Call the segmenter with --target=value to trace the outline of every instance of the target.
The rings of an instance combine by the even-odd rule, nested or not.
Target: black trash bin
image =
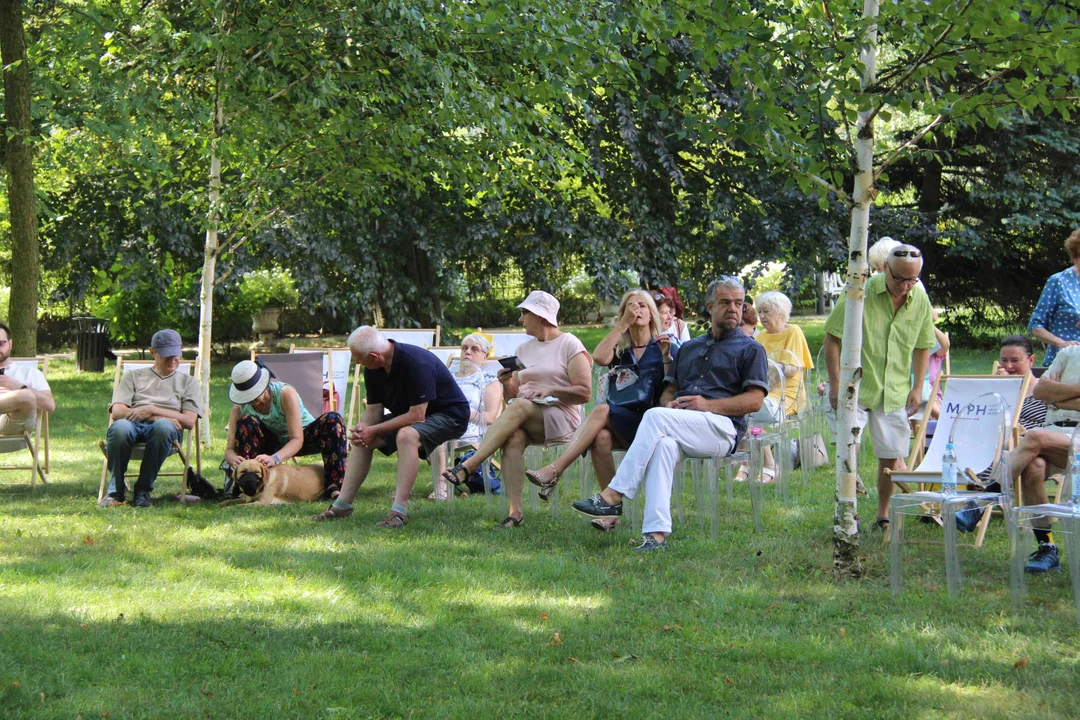
[[[105,357],[108,346],[108,330],[110,321],[91,317],[77,317],[72,319],[76,326],[77,338],[76,358],[78,371],[103,372]]]

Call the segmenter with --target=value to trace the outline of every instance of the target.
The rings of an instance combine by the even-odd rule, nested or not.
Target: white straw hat
[[[245,360],[236,364],[231,373],[231,385],[229,391],[229,397],[232,402],[237,405],[250,403],[264,392],[270,381],[270,374],[267,369],[250,360]]]

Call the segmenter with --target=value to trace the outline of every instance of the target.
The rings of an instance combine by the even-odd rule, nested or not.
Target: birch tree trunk
[[[12,240],[11,290],[9,300],[8,321],[17,355],[32,356],[36,354],[38,291],[40,272],[33,165],[33,149],[29,141],[31,126],[30,76],[26,51],[21,0],[0,0],[0,54],[2,58],[5,116],[0,132],[6,135],[0,140],[7,172],[8,205]]]
[[[859,534],[856,487],[859,436],[856,427],[857,402],[861,377],[862,324],[865,287],[869,274],[866,256],[871,205],[875,196],[873,172],[874,139],[872,110],[859,112],[855,145],[856,167],[852,197],[844,329],[842,340],[840,383],[837,403],[838,421],[836,477],[837,487],[834,521],[834,573],[839,578],[860,578],[863,571],[859,558]],[[863,67],[861,90],[865,93],[876,81],[876,60],[877,26],[872,20],[878,18],[879,0],[864,0],[863,18],[872,21],[867,27],[860,56]]]
[[[220,92],[215,92],[213,119],[213,138],[211,146],[209,187],[209,206],[200,294],[199,361],[197,372],[204,405],[204,413],[200,421],[200,433],[203,444],[208,445],[210,441],[210,373],[211,367],[213,298],[219,242],[221,166],[218,144],[221,136],[223,116],[222,102]]]

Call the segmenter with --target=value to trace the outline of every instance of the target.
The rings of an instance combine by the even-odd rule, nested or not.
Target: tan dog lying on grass
[[[287,504],[291,502],[312,502],[317,500],[323,495],[324,481],[323,465],[290,465],[282,464],[269,468],[254,459],[248,459],[240,463],[233,471],[234,480],[243,493],[243,497],[222,501],[221,506],[239,504],[264,505]]]

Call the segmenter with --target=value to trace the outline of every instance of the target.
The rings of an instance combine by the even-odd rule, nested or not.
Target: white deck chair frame
[[[0,454],[6,454],[25,450],[29,452],[31,461],[30,465],[1,465],[0,470],[29,470],[31,490],[36,489],[36,482],[39,477],[43,485],[48,483],[47,473],[49,472],[49,412],[37,411],[33,431],[28,429],[17,435],[0,435]],[[11,365],[21,365],[33,363],[36,368],[40,362],[43,375],[47,378],[48,374],[49,358],[46,356],[34,358],[11,358]]]

